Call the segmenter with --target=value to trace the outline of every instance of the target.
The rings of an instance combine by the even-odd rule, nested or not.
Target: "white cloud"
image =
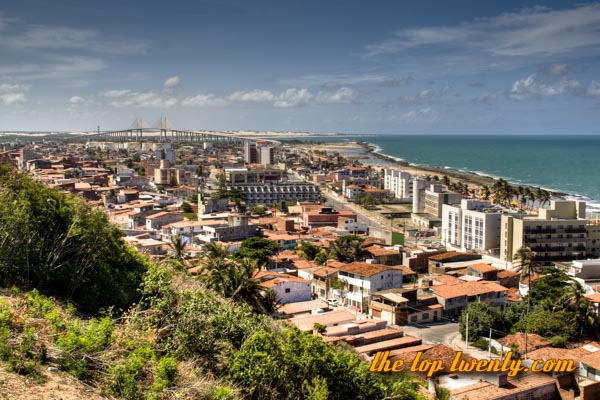
[[[120,98],[128,95],[133,92],[132,91],[127,89],[123,90],[111,90],[104,92],[100,93],[101,96],[112,98]]]
[[[398,31],[394,37],[377,44],[367,46],[363,57],[369,57],[388,54],[396,54],[407,51],[419,49],[434,50],[435,54],[448,53],[459,51],[472,59],[479,58],[484,54],[496,57],[522,57],[560,55],[575,53],[598,54],[600,50],[600,4],[579,5],[570,9],[556,10],[540,7],[525,9],[517,13],[507,13],[489,18],[482,18],[452,26],[415,28]],[[499,60],[495,59],[489,62],[494,63]]]
[[[312,103],[328,104],[356,102],[358,96],[358,92],[352,88],[342,87],[332,92],[324,91],[319,91],[316,95],[306,88],[290,88],[283,91],[277,95],[269,90],[256,89],[251,91],[236,91],[227,96],[227,100],[234,102],[242,102],[271,103],[274,107],[283,108],[295,107],[308,105]]]
[[[195,108],[213,107],[226,106],[230,104],[227,100],[217,97],[213,94],[200,94],[195,96],[186,98],[181,101],[181,105],[187,107],[197,107]]]
[[[276,96],[272,92],[268,90],[262,90],[257,89],[250,91],[246,92],[242,91],[236,91],[229,95],[228,99],[232,101],[251,102],[272,102],[276,100]]]
[[[521,100],[533,97],[545,97],[554,96],[562,94],[573,93],[580,91],[581,85],[578,81],[572,80],[562,79],[558,81],[546,83],[539,80],[535,74],[532,74],[527,77],[522,78],[514,82],[509,93],[509,96],[514,99]]]
[[[112,101],[110,105],[117,108],[127,107],[150,108],[169,108],[177,105],[178,101],[175,97],[166,97],[159,93],[154,91],[148,91],[146,92],[131,92],[124,96],[120,97],[116,100]]]
[[[85,102],[87,101],[83,98],[79,96],[73,96],[69,99],[69,103],[72,105],[79,105],[87,103]]]
[[[388,75],[369,73],[365,73],[357,72],[358,73],[326,74],[316,74],[303,76],[296,78],[279,80],[279,83],[283,85],[304,86],[308,86],[317,85],[325,87],[334,87],[342,85],[355,85],[365,83],[381,83],[388,82],[394,79],[389,77]],[[407,80],[412,78],[403,78]]]
[[[562,76],[567,74],[573,70],[574,69],[574,65],[570,63],[555,63],[543,69],[542,70],[541,72],[546,75],[555,76]]]
[[[342,87],[332,93],[328,92],[319,91],[316,96],[316,101],[320,103],[332,104],[341,103],[349,103],[356,102],[359,95],[358,91],[348,87]]]
[[[27,102],[26,92],[30,90],[31,85],[27,84],[16,84],[2,83],[0,86],[0,105],[10,105]]]
[[[19,49],[73,49],[110,54],[136,54],[145,53],[148,48],[148,44],[142,41],[135,41],[130,39],[116,38],[107,38],[106,35],[101,35],[97,32],[92,30],[70,28],[66,27],[38,26],[27,26],[24,32],[14,35],[3,35],[0,39],[0,46],[4,46]]]
[[[600,82],[593,80],[590,84],[587,89],[587,94],[591,96],[600,96]]]
[[[168,90],[170,89],[174,89],[176,87],[180,85],[180,80],[179,76],[174,76],[165,80],[163,87]]]
[[[443,97],[446,94],[450,91],[450,87],[447,86],[438,91],[430,88],[424,89],[415,95],[403,95],[399,97],[399,100],[404,103],[410,104],[417,103],[422,103]]]
[[[274,107],[283,108],[302,106],[307,105],[313,98],[313,96],[308,89],[302,88],[303,89],[290,88],[281,93],[273,104]]]
[[[107,67],[104,61],[94,58],[74,56],[45,55],[40,63],[36,63],[5,65],[0,68],[0,75],[6,75],[28,80],[53,79],[67,79],[72,80],[77,77],[95,74]]]
[[[436,122],[440,120],[440,115],[430,108],[422,108],[410,110],[394,119],[400,122],[407,123],[431,123]]]

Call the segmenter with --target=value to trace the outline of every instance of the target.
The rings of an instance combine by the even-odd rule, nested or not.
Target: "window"
[[[291,289],[289,288],[285,288],[285,293],[290,293]]]

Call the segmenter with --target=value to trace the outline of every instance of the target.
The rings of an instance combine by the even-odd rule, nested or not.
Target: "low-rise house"
[[[303,221],[303,226],[313,228],[318,228],[326,226],[334,227],[338,227],[340,223],[340,219],[343,221],[350,219],[357,221],[357,214],[349,210],[345,210],[337,211],[330,207],[323,207],[318,211],[304,211],[302,215]]]
[[[486,373],[480,374],[466,374],[462,373],[455,378],[447,377],[443,377],[442,382],[442,386],[447,385],[451,388],[450,393],[452,399],[461,400],[519,400],[523,399],[532,400],[544,400],[561,398],[555,381],[552,377],[542,373],[532,373],[520,374],[511,378],[504,375],[499,376],[495,374]],[[457,380],[465,386],[455,387],[458,385],[452,383]]]
[[[280,250],[293,250],[297,247],[298,241],[298,236],[285,233],[281,234],[282,233],[277,233],[265,232],[264,235],[265,237],[278,243]]]
[[[332,288],[334,281],[338,276],[338,269],[334,267],[329,266],[325,266],[319,268],[312,271],[312,291],[318,298],[325,299],[334,298],[333,288]]]
[[[146,229],[151,230],[156,230],[160,229],[164,225],[184,220],[183,215],[169,212],[160,212],[155,214],[147,216],[146,219]]]
[[[309,332],[313,330],[316,322],[326,327],[339,325],[356,320],[356,316],[347,310],[338,310],[330,312],[318,313],[308,316],[301,316],[286,320],[302,331]]]
[[[414,288],[412,289],[392,289],[372,293],[370,297],[369,309],[369,313],[372,317],[384,319],[390,324],[402,325],[408,324],[436,322],[442,320],[442,306],[437,302],[437,298],[429,288]]]
[[[197,240],[203,243],[208,243],[217,241],[226,242],[242,240],[248,237],[261,235],[257,225],[248,223],[248,216],[243,214],[232,214],[228,216],[226,221],[219,219],[215,219],[222,222],[218,224],[204,225],[203,224],[201,233],[195,236]]]
[[[364,262],[345,263],[334,261],[327,266],[337,268],[339,271],[337,276],[347,282],[347,305],[355,307],[362,312],[367,311],[370,292],[402,287],[402,269],[396,266],[389,266]]]
[[[497,274],[498,282],[501,285],[508,288],[518,288],[520,276],[517,272],[510,270],[499,270]]]
[[[498,269],[488,264],[482,263],[478,263],[467,266],[467,275],[472,276],[478,277],[484,280],[489,281],[498,281]]]
[[[260,271],[253,277],[260,281],[260,286],[273,290],[276,294],[277,303],[283,304],[308,301],[312,299],[311,286],[311,282],[288,274],[284,274],[270,271]]]
[[[430,287],[438,299],[438,303],[443,306],[444,316],[454,316],[459,314],[469,303],[476,302],[486,302],[492,306],[504,309],[507,305],[508,289],[494,282],[482,281],[475,281],[456,284],[436,285]]]
[[[446,273],[446,264],[451,263],[466,262],[468,261],[479,260],[483,257],[479,254],[462,252],[449,251],[429,257],[428,262],[428,269],[429,273],[438,274],[442,274]]]
[[[402,265],[402,257],[399,250],[393,247],[386,247],[375,245],[367,247],[363,250],[368,256],[368,258],[375,260],[375,263],[385,265]]]

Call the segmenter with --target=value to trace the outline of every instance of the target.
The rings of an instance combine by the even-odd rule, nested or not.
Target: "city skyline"
[[[269,1],[180,1],[173,4],[137,4],[131,1],[92,4],[62,0],[50,3],[37,0],[27,0],[0,5],[0,131],[73,130],[124,129],[138,116],[150,123],[164,115],[179,129],[338,132],[380,134],[596,134],[600,116],[600,2],[536,1],[513,1],[488,3],[463,1],[381,2],[376,6],[357,1],[306,1],[297,3]]]

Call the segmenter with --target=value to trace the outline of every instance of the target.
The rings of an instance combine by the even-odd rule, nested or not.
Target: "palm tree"
[[[536,196],[541,208],[543,208],[546,204],[550,202],[552,196],[551,196],[549,192],[543,189],[539,188],[536,192]]]
[[[276,307],[276,299],[275,294],[272,290],[262,287],[257,279],[254,278],[254,273],[259,269],[257,260],[252,260],[245,258],[233,261],[218,256],[213,258],[206,257],[206,261],[201,270],[199,279],[203,281],[207,288],[212,289],[224,298],[228,298],[237,303],[247,303],[256,313],[270,314],[274,312]],[[222,255],[222,247],[213,247],[214,251]]]
[[[483,200],[489,200],[490,196],[491,196],[491,192],[488,186],[487,185],[483,185],[480,191],[480,198]]]
[[[443,175],[442,179],[442,183],[446,186],[449,187],[450,183],[450,180],[448,176],[447,175]]]
[[[172,252],[171,257],[176,261],[185,266],[186,262],[185,261],[184,255],[185,244],[181,236],[182,235],[175,235],[171,237],[169,244]]]
[[[513,256],[513,262],[515,265],[515,271],[520,274],[520,285],[525,277],[530,277],[530,285],[532,276],[537,270],[538,265],[535,261],[536,253],[526,246],[521,246]]]
[[[572,311],[574,316],[573,322],[578,329],[579,336],[586,332],[592,332],[596,326],[597,322],[596,315],[592,305],[585,297],[585,292],[582,286],[578,281],[570,280],[565,293],[560,299],[564,309]]]
[[[515,264],[515,270],[520,274],[519,283],[520,288],[524,277],[529,277],[529,281],[527,297],[527,303],[526,318],[529,317],[531,294],[533,279],[532,281],[533,275],[537,268],[537,263],[534,262],[536,255],[528,246],[521,246],[513,256],[513,264]],[[525,323],[525,355],[528,351],[527,330],[527,323]]]

